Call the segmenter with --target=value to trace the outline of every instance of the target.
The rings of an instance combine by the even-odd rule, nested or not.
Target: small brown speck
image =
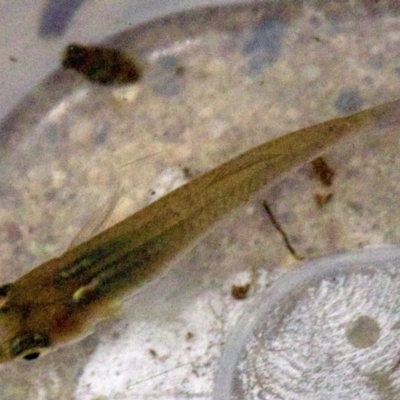
[[[332,185],[335,174],[334,170],[327,164],[326,160],[322,157],[319,157],[312,161],[312,163],[313,171],[323,185],[328,187]]]
[[[333,193],[315,193],[314,195],[314,199],[318,207],[321,208],[327,204],[331,201],[333,197]]]
[[[153,348],[149,349],[149,352],[152,357],[156,358],[158,357],[158,353],[153,349],[151,349]]]
[[[175,69],[175,74],[178,76],[183,76],[185,73],[185,67],[182,65],[177,65]]]
[[[199,174],[199,172],[192,168],[188,166],[181,166],[181,168],[184,174],[185,178],[190,179],[194,178],[195,176]]]
[[[231,294],[234,299],[238,300],[242,300],[246,299],[250,288],[250,283],[246,283],[248,284],[237,286],[238,285],[233,285],[231,289]]]
[[[189,331],[188,333],[187,331],[186,338],[187,341],[191,340],[194,336],[194,335],[193,333]]]
[[[18,60],[16,57],[12,56],[10,56],[9,59],[11,62],[17,62]]]

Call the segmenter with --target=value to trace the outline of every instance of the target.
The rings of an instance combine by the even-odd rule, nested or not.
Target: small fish
[[[20,358],[31,360],[38,358],[41,354],[89,334],[98,321],[115,315],[115,309],[126,294],[136,291],[166,271],[170,260],[225,214],[247,201],[253,193],[295,167],[314,159],[341,139],[369,129],[382,129],[398,120],[400,100],[358,113],[348,117],[336,119],[291,133],[260,145],[194,179],[112,227],[69,250],[59,257],[50,260],[35,268],[12,283],[8,283],[0,287],[0,363]]]
[[[66,69],[73,69],[84,76],[90,81],[106,85],[120,85],[134,83],[138,81],[141,77],[141,67],[136,63],[117,50],[109,48],[93,46],[86,46],[75,43],[72,43],[66,47],[62,56],[62,66]]]

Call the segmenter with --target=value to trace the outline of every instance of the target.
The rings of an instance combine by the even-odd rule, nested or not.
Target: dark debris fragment
[[[335,174],[335,171],[327,164],[326,160],[322,157],[317,158],[311,162],[313,170],[313,171],[316,176],[324,186],[330,187],[332,185]]]
[[[62,56],[62,66],[66,69],[72,69],[85,76],[89,81],[106,85],[119,85],[133,83],[137,82],[141,77],[141,68],[133,61],[117,50],[113,49],[94,46],[86,46],[74,43],[67,46]]]
[[[250,283],[248,283],[244,285],[233,285],[231,289],[231,294],[234,299],[239,300],[243,300],[247,298],[248,293],[250,289]]]

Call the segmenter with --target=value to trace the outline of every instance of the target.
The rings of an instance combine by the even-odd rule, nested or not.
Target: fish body
[[[285,135],[254,148],[194,179],[117,224],[79,245],[69,250],[60,257],[52,259],[35,268],[15,281],[0,287],[0,363],[17,358],[35,359],[42,353],[91,333],[95,322],[113,315],[116,305],[126,294],[137,290],[167,270],[167,263],[213,224],[227,213],[247,201],[252,194],[297,166],[313,159],[342,139],[360,132],[374,125],[378,126],[398,113],[399,103],[393,102],[346,117],[332,120]]]

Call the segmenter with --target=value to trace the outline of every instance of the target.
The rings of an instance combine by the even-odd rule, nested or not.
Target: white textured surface
[[[245,392],[247,399],[331,399],[351,399],[360,398],[368,400],[397,398],[400,392],[400,370],[391,371],[399,359],[398,345],[400,338],[398,310],[400,306],[399,260],[365,263],[365,270],[356,270],[353,264],[343,264],[344,271],[336,275],[329,273],[331,266],[325,266],[323,262],[313,268],[316,274],[327,267],[327,276],[321,281],[317,278],[298,282],[283,296],[278,296],[276,305],[272,299],[259,304],[261,311],[241,355],[238,365],[233,398],[242,399]],[[350,324],[361,316],[367,317],[378,325],[380,330],[374,341],[362,348],[354,346],[347,335]],[[360,330],[358,336],[367,336],[368,332]],[[366,257],[374,257],[374,253],[366,253]],[[291,286],[290,277],[287,282]]]
[[[214,382],[214,375],[222,350],[222,345],[246,303],[233,301],[229,294],[232,283],[245,282],[250,278],[247,274],[240,274],[232,277],[221,290],[209,290],[203,292],[189,304],[187,304],[181,314],[177,315],[171,310],[165,310],[163,322],[151,320],[138,322],[133,319],[124,319],[119,323],[114,324],[107,334],[101,336],[100,343],[86,365],[75,392],[75,398],[81,400],[92,400],[101,395],[108,399],[135,400],[156,399],[184,399],[193,398],[207,400],[211,399]],[[116,338],[115,332],[119,333]]]

